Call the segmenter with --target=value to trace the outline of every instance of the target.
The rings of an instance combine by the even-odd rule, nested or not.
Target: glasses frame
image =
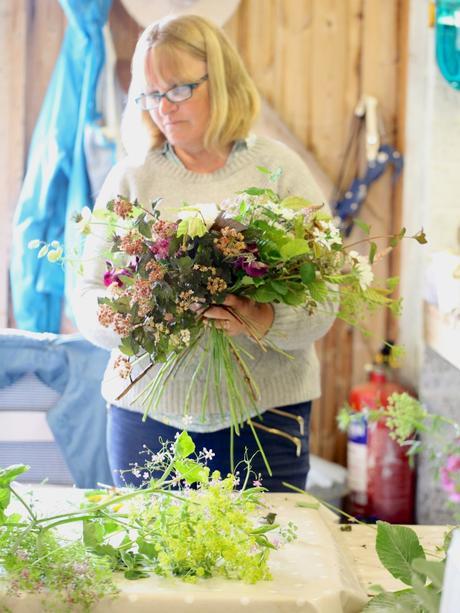
[[[195,82],[179,84],[175,85],[165,92],[161,94],[157,92],[147,93],[148,94],[142,93],[134,99],[136,103],[141,109],[146,111],[158,108],[161,104],[161,100],[165,98],[173,104],[180,104],[191,98],[195,89],[208,80],[208,74],[206,74]],[[169,96],[170,92],[180,87],[184,87],[186,86],[190,88],[190,95],[182,100],[178,101],[172,100]],[[146,106],[149,102],[151,106]],[[157,99],[157,103],[153,102]]]

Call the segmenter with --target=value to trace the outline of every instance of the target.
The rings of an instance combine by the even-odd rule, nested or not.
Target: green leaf
[[[176,441],[175,446],[175,457],[179,459],[185,458],[191,455],[195,450],[195,445],[192,439],[187,432],[183,431],[179,436]]]
[[[283,281],[271,280],[270,285],[273,289],[275,291],[282,296],[286,295],[288,291],[288,289],[286,285]]]
[[[401,241],[404,236],[406,232],[406,228],[402,228],[398,234],[396,234],[390,239],[389,244],[392,247],[396,247],[397,244]]]
[[[439,590],[434,589],[433,585],[425,585],[425,577],[424,575],[423,580],[418,572],[413,572],[412,577],[412,583],[414,591],[420,603],[425,608],[423,609],[431,613],[438,613],[440,609],[441,594]]]
[[[422,228],[415,236],[414,234],[413,238],[420,244],[425,244],[428,242],[425,234]]]
[[[0,487],[6,487],[20,475],[26,472],[30,469],[30,466],[22,464],[16,464],[8,467],[4,469],[0,469]]]
[[[150,576],[148,572],[142,570],[134,569],[130,569],[124,572],[124,577],[129,580],[135,580],[149,577]]]
[[[265,167],[261,166],[256,166],[257,170],[265,174],[271,174],[271,171]]]
[[[366,223],[363,221],[359,219],[354,219],[354,223],[367,235],[369,235],[370,231],[370,226]]]
[[[249,195],[263,195],[266,191],[265,189],[261,188],[251,187],[251,188],[244,189],[242,193],[245,193]]]
[[[371,265],[374,261],[375,256],[377,251],[377,245],[375,242],[371,242],[370,244],[369,257],[369,261]]]
[[[177,228],[176,234],[178,237],[183,236],[187,236],[191,238],[200,237],[204,236],[206,234],[207,230],[206,226],[202,219],[198,216],[191,216],[184,219],[180,222]]]
[[[134,340],[129,337],[124,337],[119,346],[119,350],[124,354],[128,356],[132,356],[136,355],[139,350],[139,346]]]
[[[399,579],[408,585],[412,585],[412,562],[417,558],[425,558],[425,553],[414,530],[405,526],[392,525],[386,522],[378,521],[376,544],[376,549],[380,560],[385,567],[395,578]]]
[[[294,257],[299,257],[297,256],[303,255],[309,251],[308,243],[305,239],[295,238],[286,243],[280,247],[280,252],[281,256],[284,260],[288,260]]]
[[[269,303],[279,298],[279,294],[271,289],[271,288],[267,286],[263,286],[258,288],[252,295],[255,301],[261,303]]]
[[[416,596],[412,590],[403,590],[398,592],[385,592],[373,597],[363,609],[363,613],[373,612],[374,613],[426,613],[420,604]]]
[[[83,522],[83,540],[85,545],[90,548],[93,548],[102,544],[105,533],[103,526],[97,521],[87,520]]]
[[[300,266],[299,271],[300,276],[303,282],[307,285],[314,281],[316,278],[316,270],[314,265],[310,262],[306,262]]]
[[[320,509],[320,503],[316,502],[312,503],[304,502],[297,502],[296,505],[297,507],[304,508],[313,509],[317,510]]]
[[[324,302],[328,298],[329,292],[327,286],[324,281],[316,280],[308,285],[308,290],[313,299],[317,302]]]
[[[428,560],[424,558],[417,558],[413,560],[412,565],[413,569],[418,573],[422,575],[426,575],[436,588],[442,589],[445,567],[445,560],[440,561]]]
[[[197,482],[202,483],[208,482],[210,469],[190,459],[185,459],[183,460],[176,460],[174,463],[174,467],[183,479],[190,485]]]
[[[311,201],[301,197],[295,196],[288,196],[281,201],[281,206],[288,208],[292,210],[297,211],[306,208],[311,205]]]

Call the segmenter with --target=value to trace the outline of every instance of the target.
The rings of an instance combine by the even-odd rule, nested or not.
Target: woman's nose
[[[165,95],[161,100],[159,105],[159,109],[160,113],[166,115],[173,111],[177,109],[177,104],[173,102],[171,102]]]

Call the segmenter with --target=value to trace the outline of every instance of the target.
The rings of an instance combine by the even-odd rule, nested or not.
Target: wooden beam
[[[0,65],[0,165],[2,176],[2,184],[0,192],[0,214],[2,221],[0,225],[0,327],[8,327],[9,295],[8,268],[11,239],[11,230],[14,210],[22,180],[26,150],[25,146],[27,85],[26,77],[27,35],[28,30],[29,4],[28,0],[17,0],[13,3],[6,0],[1,0],[0,5],[0,56],[2,60]]]

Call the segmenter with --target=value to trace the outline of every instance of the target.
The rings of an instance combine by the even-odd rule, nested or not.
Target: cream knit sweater
[[[106,180],[96,203],[96,208],[103,208],[109,200],[119,195],[138,200],[144,207],[159,197],[163,198],[161,205],[165,210],[179,208],[184,202],[193,203],[219,202],[248,187],[270,187],[283,197],[289,194],[300,195],[315,203],[324,202],[324,198],[305,165],[297,155],[281,143],[264,138],[249,137],[247,147],[234,151],[224,167],[212,173],[204,174],[191,172],[158,149],[151,152],[143,163],[135,162],[126,158],[114,167]],[[319,366],[313,343],[327,332],[335,318],[333,306],[314,315],[308,315],[304,309],[274,304],[275,320],[265,338],[290,355],[291,359],[274,350],[262,352],[256,344],[245,336],[236,337],[237,342],[254,357],[248,362],[260,392],[259,411],[305,401],[318,397],[320,393]],[[120,377],[113,368],[113,362],[119,354],[117,350],[119,339],[114,332],[101,326],[97,318],[97,298],[106,295],[103,279],[107,243],[102,230],[87,238],[84,255],[85,269],[77,290],[73,305],[79,329],[84,336],[96,345],[113,350],[102,383],[102,394],[108,402],[133,411],[144,412],[144,406],[134,400],[147,383],[154,378],[158,369],[157,365],[119,401],[114,400],[127,387],[127,380]],[[185,365],[167,385],[158,408],[152,417],[171,426],[197,432],[213,431],[230,426],[229,412],[223,415],[216,400],[215,391],[211,388],[205,421],[201,417],[202,380],[194,387],[186,421],[184,417],[183,408],[194,365]],[[282,173],[276,184],[269,183],[266,175],[257,170],[257,166],[263,166],[271,170],[282,168]],[[133,372],[133,376],[141,372],[149,362],[147,357],[138,362]],[[254,408],[249,414],[255,416]]]

